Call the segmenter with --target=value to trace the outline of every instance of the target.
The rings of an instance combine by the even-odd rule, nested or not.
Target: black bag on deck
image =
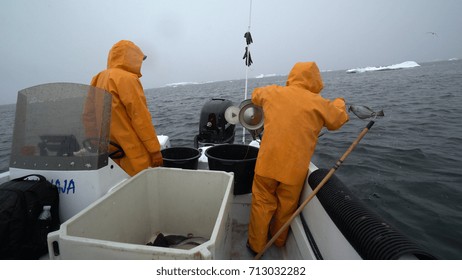
[[[52,231],[58,230],[60,225],[59,214],[59,193],[57,187],[49,182],[41,175],[32,174],[6,182],[0,185],[0,259],[37,259],[47,253],[47,234]],[[44,211],[44,207],[50,211]],[[34,180],[36,176],[39,180]]]

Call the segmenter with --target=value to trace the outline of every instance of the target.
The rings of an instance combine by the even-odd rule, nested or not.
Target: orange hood
[[[296,86],[301,87],[308,90],[313,93],[320,93],[323,88],[323,83],[321,75],[319,70],[315,62],[300,62],[296,63],[290,72],[287,79],[286,86]]]
[[[142,77],[141,70],[141,66],[145,55],[144,54],[139,47],[132,42],[127,40],[122,40],[115,44],[114,44],[110,51],[108,56],[107,67],[108,69],[113,68],[119,68],[124,70],[135,74],[139,77]]]

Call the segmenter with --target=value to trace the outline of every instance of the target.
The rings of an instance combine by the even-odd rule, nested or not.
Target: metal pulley
[[[252,103],[250,99],[246,99],[241,103],[239,107],[231,106],[226,109],[225,113],[225,117],[228,122],[232,124],[237,124],[238,122],[245,128],[249,131],[255,141],[257,136],[263,131],[264,117],[263,111],[261,107],[256,105]]]

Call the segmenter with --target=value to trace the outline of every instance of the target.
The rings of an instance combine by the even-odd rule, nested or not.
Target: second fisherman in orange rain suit
[[[149,167],[154,167],[161,166],[163,162],[160,146],[157,136],[147,104],[142,85],[140,81],[142,62],[146,57],[139,47],[132,42],[125,40],[121,40],[112,47],[109,53],[107,64],[107,69],[97,74],[91,81],[91,85],[105,90],[112,94],[112,106],[110,132],[110,140],[121,146],[126,156],[119,159],[113,159],[131,176]]]
[[[252,103],[262,107],[264,114],[264,131],[256,163],[255,172],[252,189],[252,198],[251,211],[248,235],[248,245],[253,252],[260,253],[264,248],[268,240],[268,232],[272,236],[287,222],[296,209],[317,141],[320,131],[324,127],[330,130],[336,130],[349,120],[344,99],[340,98],[331,101],[322,97],[320,93],[323,88],[323,82],[317,65],[313,62],[303,62],[295,64],[289,75],[285,86],[272,85],[255,89],[252,94]],[[287,237],[288,229],[275,240],[274,244],[279,247],[284,246]]]

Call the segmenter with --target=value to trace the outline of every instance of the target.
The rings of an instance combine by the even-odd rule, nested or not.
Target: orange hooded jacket
[[[344,99],[338,98],[332,101],[323,98],[320,93],[323,88],[323,82],[317,65],[313,62],[302,62],[294,65],[290,73],[285,87],[273,85],[255,89],[252,95],[252,101],[255,105],[262,106],[264,113],[264,131],[256,164],[255,173],[261,176],[273,179],[288,185],[299,185],[303,183],[309,168],[309,164],[316,145],[319,133],[323,127],[332,130],[338,129],[349,120]]]
[[[149,167],[154,167],[162,165],[162,156],[160,152],[160,145],[157,136],[147,104],[142,85],[139,79],[141,76],[141,66],[145,56],[139,47],[130,41],[122,40],[115,44],[110,50],[107,63],[107,69],[97,74],[91,81],[91,85],[108,91],[112,96],[112,106],[110,132],[110,139],[121,146],[125,154],[123,158],[114,160],[131,176]]]

